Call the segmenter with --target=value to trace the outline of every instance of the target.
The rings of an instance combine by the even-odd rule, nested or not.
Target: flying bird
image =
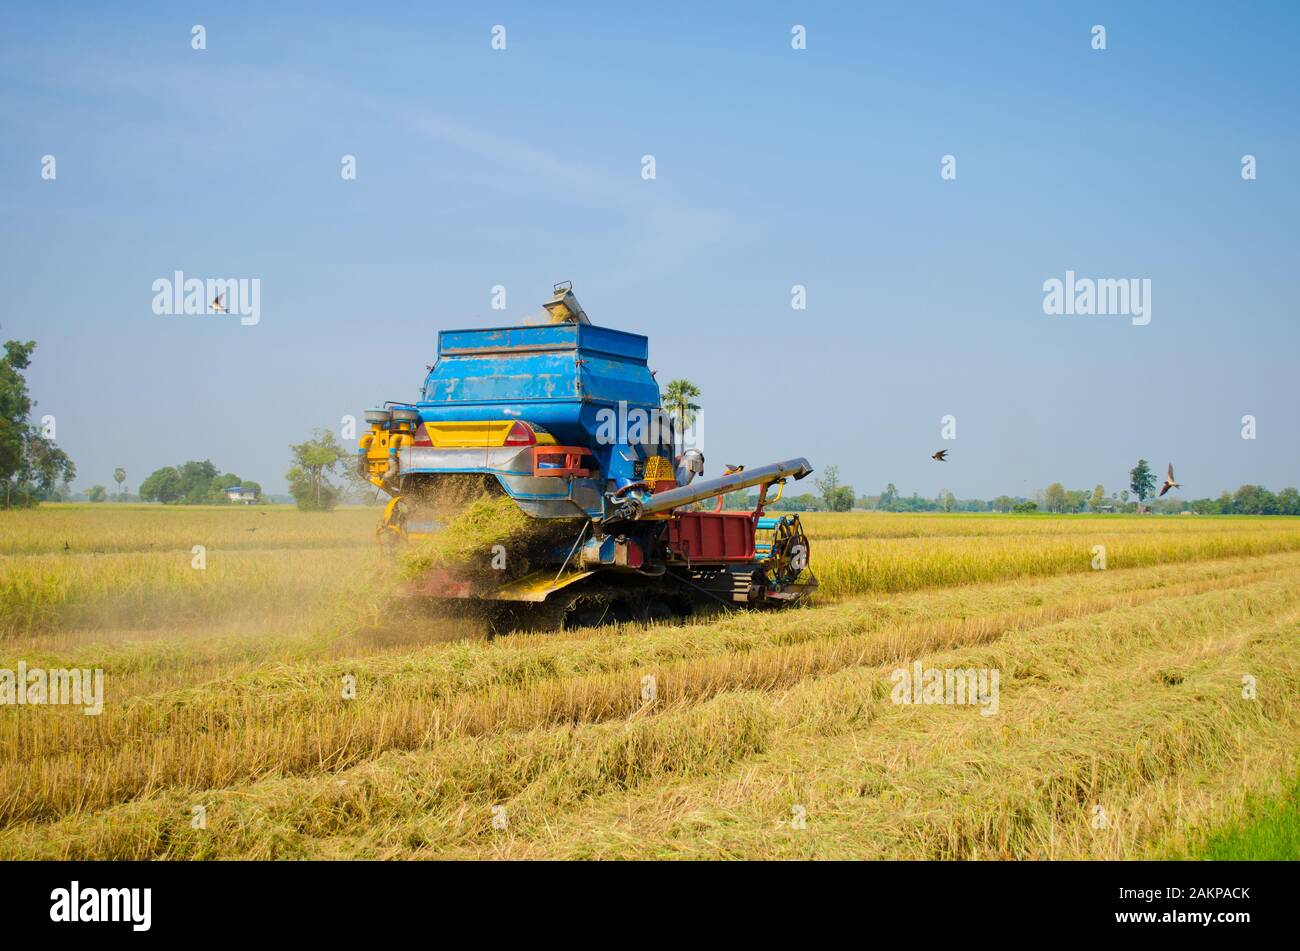
[[[227,312],[227,308],[222,299],[225,294],[218,294],[213,300],[211,306],[214,311],[219,312]]]
[[[1172,488],[1181,488],[1181,483],[1176,483],[1172,467],[1172,462],[1168,467],[1166,478],[1158,494],[1161,498],[1165,494]]]
[[[944,449],[946,450],[941,450],[933,454],[931,458],[937,461],[943,462],[946,461],[946,457],[948,450]]]

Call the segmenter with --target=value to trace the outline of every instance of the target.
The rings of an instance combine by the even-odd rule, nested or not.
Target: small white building
[[[233,503],[252,504],[256,503],[256,494],[253,489],[240,486],[231,486],[226,491],[228,500]]]

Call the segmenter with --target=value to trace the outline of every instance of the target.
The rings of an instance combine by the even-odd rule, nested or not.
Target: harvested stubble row
[[[314,763],[309,756],[297,764],[302,777],[272,783],[349,783],[356,770],[372,770],[398,756],[397,771],[413,769],[428,756],[435,773],[453,776],[455,756],[465,757],[464,770],[491,777],[478,794],[487,801],[520,797],[511,811],[521,832],[532,819],[545,825],[546,803],[575,789],[578,799],[641,785],[646,777],[693,774],[692,750],[714,750],[698,762],[718,770],[725,763],[767,750],[783,729],[809,723],[831,736],[867,716],[899,716],[897,708],[881,707],[882,665],[958,647],[962,666],[1002,666],[1005,683],[1051,684],[1079,676],[1088,665],[1100,670],[1094,677],[1117,676],[1124,685],[1133,656],[1151,663],[1151,645],[1167,642],[1172,631],[1210,632],[1246,618],[1271,618],[1292,603],[1299,573],[1294,566],[1121,592],[1071,604],[959,620],[910,624],[739,652],[707,655],[654,668],[664,712],[640,709],[639,671],[532,678],[521,683],[450,694],[431,717],[428,701],[422,729],[392,702],[373,712],[368,736],[359,718],[341,722],[322,743],[318,735]],[[127,835],[133,845],[108,848],[114,854],[150,854],[163,834],[167,854],[195,854],[180,844],[186,839],[145,822],[139,816],[152,815],[166,828],[172,804],[208,787],[205,798],[244,800],[260,787],[255,759],[228,765],[225,781],[205,782],[179,774],[172,783],[152,772],[150,783],[87,789],[71,814],[56,824],[16,829],[0,837],[0,852],[11,847],[26,854],[44,830],[59,834],[51,841],[106,843],[103,837]],[[445,819],[466,804],[470,789],[456,780],[447,803],[423,803]],[[432,818],[421,819],[407,842],[434,844]],[[781,697],[810,690],[808,704],[788,708],[798,711],[782,721],[782,711],[791,702]],[[451,824],[472,844],[482,816]],[[836,678],[862,671],[868,679],[851,689],[833,688]],[[308,737],[281,735],[282,742],[313,752]],[[126,795],[139,798],[104,812],[87,811]],[[1266,705],[1252,708],[1267,718],[1283,714],[1291,708]],[[200,837],[192,845],[204,855],[221,837]],[[1003,656],[980,655],[1014,642],[1027,645]],[[363,785],[368,810],[383,796]],[[675,738],[665,746],[654,740],[657,729]],[[650,770],[643,777],[639,751],[645,751]],[[328,833],[300,828],[296,835],[309,837]],[[111,760],[104,764],[109,775],[124,764]],[[953,711],[932,719],[939,729]],[[1271,650],[1278,645],[1266,638],[1255,638]],[[159,794],[157,786],[187,787]],[[234,785],[228,797],[213,788]],[[395,847],[390,839],[372,847]],[[590,783],[577,781],[594,770]]]

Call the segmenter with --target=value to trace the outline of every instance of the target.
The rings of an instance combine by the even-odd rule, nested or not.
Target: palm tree
[[[683,431],[691,426],[695,419],[696,412],[700,410],[700,406],[690,401],[702,395],[700,389],[686,379],[676,379],[668,383],[662,398],[662,403],[675,419],[679,431]]]
[[[123,492],[122,485],[126,477],[126,472],[124,468],[118,467],[114,469],[113,476],[114,479],[118,485],[119,490],[118,494],[120,499]]]

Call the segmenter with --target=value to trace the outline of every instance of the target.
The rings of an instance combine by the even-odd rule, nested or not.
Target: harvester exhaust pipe
[[[709,480],[699,481],[664,492],[655,493],[647,498],[627,498],[627,507],[619,515],[633,519],[637,519],[669,511],[678,507],[754,486],[774,483],[785,478],[802,479],[814,470],[805,458],[798,458],[751,469],[747,469]]]

